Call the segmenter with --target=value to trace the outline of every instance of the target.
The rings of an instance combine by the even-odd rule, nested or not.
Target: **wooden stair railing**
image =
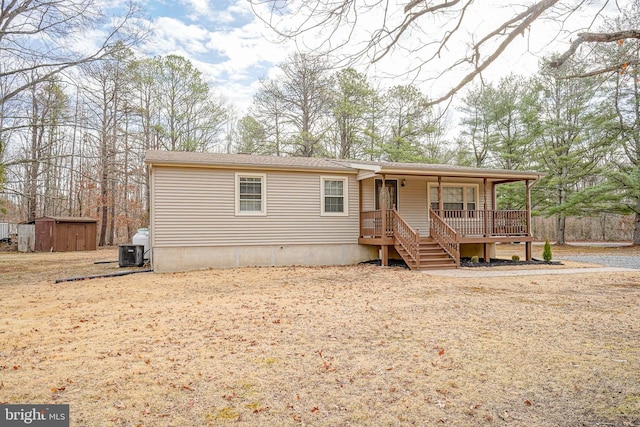
[[[392,212],[393,220],[393,235],[397,243],[401,246],[411,259],[416,266],[420,266],[420,239],[419,232],[412,229],[412,228],[394,208]]]
[[[455,260],[456,267],[460,267],[460,251],[459,236],[457,232],[451,227],[429,206],[430,232],[431,237]]]

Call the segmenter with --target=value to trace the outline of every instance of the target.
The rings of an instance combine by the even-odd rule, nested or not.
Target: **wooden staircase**
[[[420,238],[419,243],[419,259],[416,263],[411,256],[406,252],[402,246],[396,243],[395,247],[396,251],[400,254],[411,270],[428,270],[451,269],[457,268],[455,260],[435,241],[430,237],[425,238]]]

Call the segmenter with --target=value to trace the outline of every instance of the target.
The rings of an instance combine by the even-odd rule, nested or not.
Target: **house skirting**
[[[378,254],[376,248],[371,246],[355,244],[317,244],[313,245],[289,245],[210,247],[157,247],[152,249],[152,264],[155,272],[168,272],[185,271],[212,268],[225,268],[259,266],[291,266],[295,265],[306,266],[341,265],[349,265],[377,258]]]
[[[464,258],[470,258],[477,255],[480,259],[485,257],[484,249],[485,251],[485,245],[486,245],[488,253],[487,255],[489,259],[496,257],[496,243],[467,243],[460,245],[460,256]]]

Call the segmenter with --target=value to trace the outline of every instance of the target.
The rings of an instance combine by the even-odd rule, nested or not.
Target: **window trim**
[[[320,216],[349,216],[348,196],[349,184],[349,178],[342,176],[320,176]],[[325,185],[326,181],[343,181],[343,212],[325,212]]]
[[[442,187],[455,187],[462,188],[463,198],[462,202],[463,206],[463,211],[474,212],[479,210],[479,196],[480,198],[479,190],[480,184],[460,183],[442,183]],[[432,183],[431,181],[428,185],[427,194],[428,192],[428,201],[427,206],[431,207],[432,203],[431,196],[431,188],[438,188],[438,182]],[[465,190],[469,187],[474,187],[475,200],[471,202],[467,201],[467,191]],[[467,210],[468,203],[474,203],[475,203],[476,209],[474,210]]]
[[[267,216],[267,175],[264,173],[253,173],[235,172],[235,216]],[[240,206],[240,178],[261,178],[261,211],[241,211]]]

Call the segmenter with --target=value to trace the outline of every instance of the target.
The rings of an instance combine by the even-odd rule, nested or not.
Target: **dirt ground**
[[[584,264],[584,274],[469,279],[437,277],[399,268],[383,268],[370,265],[312,268],[244,268],[168,274],[145,273],[101,279],[55,283],[55,279],[120,271],[116,263],[92,264],[96,261],[117,260],[117,249],[102,249],[96,252],[21,254],[0,252],[0,403],[69,403],[71,426],[331,425],[572,426],[640,426],[640,272],[592,274]],[[554,248],[554,255],[608,253],[640,256],[639,248]],[[509,258],[517,248],[505,246],[498,253]],[[540,258],[542,247],[534,247],[534,256]]]

